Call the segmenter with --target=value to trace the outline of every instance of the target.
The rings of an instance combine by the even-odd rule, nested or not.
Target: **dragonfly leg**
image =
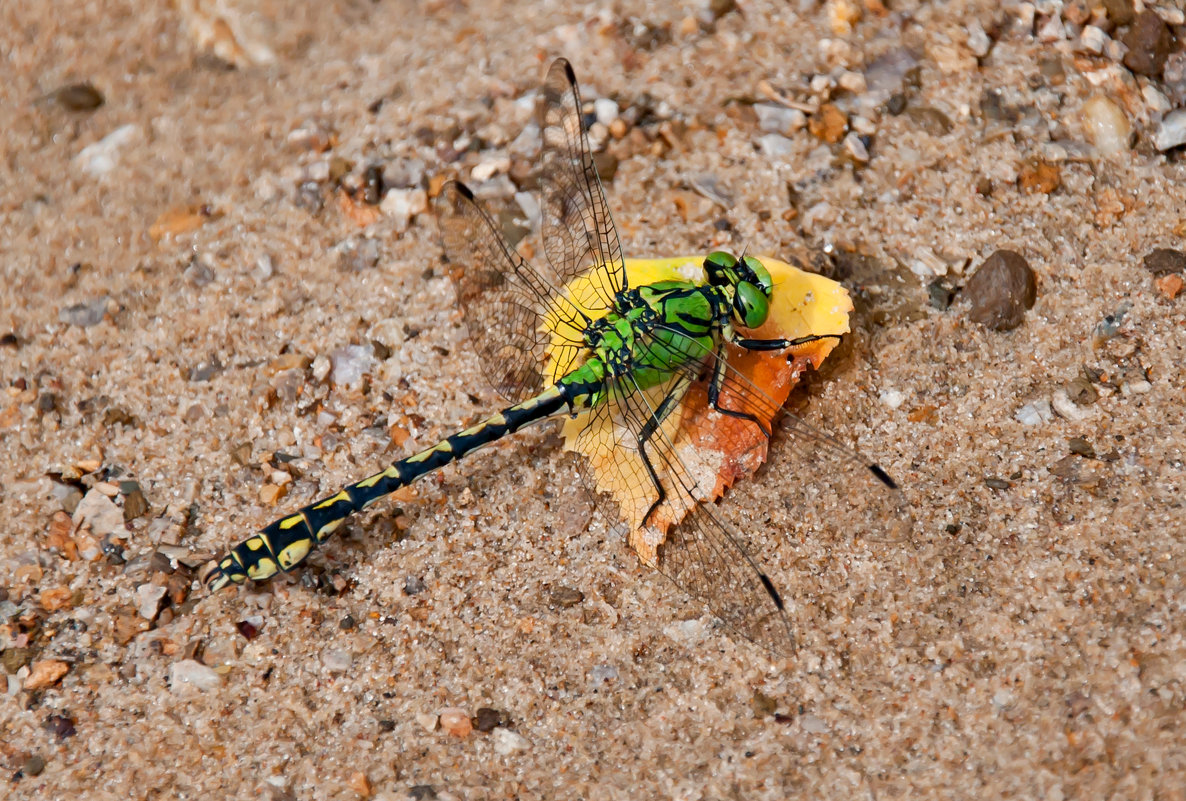
[[[726,380],[728,367],[724,352],[718,351],[714,364],[713,373],[707,389],[708,402],[711,407],[720,414],[745,420],[758,426],[765,436],[769,439],[772,435],[772,431],[755,415],[745,411],[727,408],[721,404],[722,389]],[[750,341],[771,342],[782,340],[752,340]]]
[[[638,437],[638,447],[639,453],[658,495],[642,519],[646,522],[666,498],[666,492],[646,450],[646,445],[682,400],[691,382],[689,378],[683,376],[672,388],[660,404],[652,413],[640,431]]]
[[[838,343],[843,338],[839,335],[809,335],[792,339],[779,338],[775,339],[752,339],[734,336],[733,343],[747,350],[762,351],[770,351],[790,349],[825,339],[834,339]]]

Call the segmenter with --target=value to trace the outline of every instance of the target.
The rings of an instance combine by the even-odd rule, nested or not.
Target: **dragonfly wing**
[[[618,235],[610,214],[604,191],[594,163],[583,123],[578,85],[570,63],[562,58],[553,62],[545,80],[540,111],[541,150],[540,171],[543,249],[560,286],[594,269],[589,296],[576,299],[586,308],[594,312],[611,308],[616,294],[627,286],[623,256]]]
[[[542,358],[555,336],[542,325],[542,314],[554,315],[557,330],[581,331],[588,324],[583,315],[567,302],[556,287],[506,243],[489,214],[478,205],[469,189],[463,183],[447,183],[437,201],[439,226],[445,249],[453,266],[453,277],[462,311],[474,345],[492,384],[508,399],[517,403],[540,391]],[[573,339],[557,340],[552,359],[575,361],[583,343]]]
[[[671,425],[663,425],[651,431],[656,410],[669,400],[678,403],[687,383],[679,375],[650,391],[639,390],[630,377],[624,378],[613,400],[598,408],[580,435],[579,450],[600,453],[609,447],[616,451],[608,458],[598,460],[602,486],[611,486],[624,509],[646,508],[663,497],[652,518],[681,519],[666,535],[657,568],[693,598],[700,600],[734,632],[776,653],[785,654],[793,648],[793,638],[779,593],[752,557],[745,539],[737,528],[720,517],[714,506],[700,503],[704,496],[694,471],[677,450],[670,435]]]

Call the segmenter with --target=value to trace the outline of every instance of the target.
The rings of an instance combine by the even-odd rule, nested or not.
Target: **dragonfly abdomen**
[[[550,417],[571,407],[570,393],[560,386],[554,386],[541,393],[492,416],[472,427],[445,438],[432,447],[390,465],[384,470],[338,491],[274,522],[233,548],[202,579],[213,592],[231,583],[241,583],[247,579],[262,580],[299,565],[313,549],[326,540],[352,514],[363,509],[384,497],[508,434]]]

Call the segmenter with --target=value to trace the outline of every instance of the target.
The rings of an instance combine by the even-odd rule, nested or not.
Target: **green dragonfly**
[[[512,404],[483,421],[274,522],[242,542],[210,566],[202,578],[211,590],[292,570],[353,514],[428,474],[529,425],[555,418],[578,418],[585,448],[622,449],[646,470],[618,475],[629,491],[651,501],[645,520],[663,503],[681,519],[666,535],[659,569],[692,596],[701,600],[734,631],[777,652],[788,652],[794,642],[784,599],[753,554],[770,533],[759,526],[741,526],[725,520],[697,483],[705,468],[685,449],[677,450],[667,421],[694,384],[703,384],[714,413],[749,421],[770,437],[766,424],[781,408],[728,362],[728,346],[761,351],[791,351],[807,342],[839,335],[822,334],[793,339],[755,339],[744,334],[765,322],[775,286],[761,259],[715,251],[702,258],[704,280],[669,280],[633,285],[588,144],[577,82],[570,63],[560,58],[550,68],[541,95],[539,175],[543,263],[533,266],[504,239],[493,219],[463,183],[447,183],[438,201],[442,240],[455,273],[459,303],[477,351],[495,386]],[[804,525],[852,525],[860,535],[898,538],[906,517],[901,492],[884,470],[787,412],[779,425],[790,433],[792,462],[789,486],[805,491],[792,510]],[[570,287],[584,275],[584,290],[578,299]]]

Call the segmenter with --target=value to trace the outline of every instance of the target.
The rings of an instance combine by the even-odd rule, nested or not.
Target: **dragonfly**
[[[212,563],[202,578],[211,592],[249,579],[258,581],[296,568],[350,516],[411,483],[528,426],[559,418],[579,420],[578,450],[620,451],[621,459],[600,460],[629,495],[643,499],[644,523],[663,505],[677,521],[666,533],[658,568],[688,594],[704,603],[730,630],[779,654],[793,650],[795,640],[785,599],[754,553],[771,539],[767,524],[727,521],[701,487],[706,466],[685,448],[678,448],[669,422],[694,385],[704,386],[712,413],[745,421],[771,436],[767,422],[781,412],[780,429],[789,432],[791,465],[783,472],[791,486],[805,491],[791,510],[803,524],[827,525],[854,511],[860,534],[899,537],[906,504],[895,481],[882,468],[782,408],[729,361],[730,349],[787,353],[837,333],[770,339],[747,335],[766,321],[775,285],[760,257],[715,251],[700,258],[703,278],[633,283],[588,142],[580,93],[572,65],[562,57],[551,64],[541,92],[539,182],[543,258],[533,264],[506,240],[492,216],[463,182],[448,182],[436,201],[442,240],[454,273],[458,302],[476,350],[494,386],[511,405],[480,422],[271,523]],[[583,276],[581,292],[570,289]],[[636,472],[620,465],[642,464]]]

